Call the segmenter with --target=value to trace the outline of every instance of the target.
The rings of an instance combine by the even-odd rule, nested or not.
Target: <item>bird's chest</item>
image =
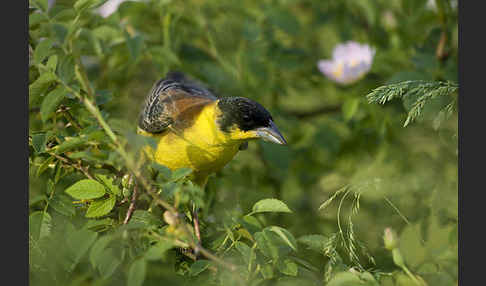
[[[186,139],[180,138],[172,133],[166,135],[168,136],[161,137],[156,151],[154,155],[157,162],[166,166],[172,169],[187,167],[191,168],[196,171],[213,172],[217,171],[223,167],[235,156],[238,151],[238,145],[211,145],[199,144]]]
[[[239,142],[229,140],[228,136],[224,134],[215,127],[214,116],[205,109],[192,125],[181,132],[177,132],[177,130],[173,130],[157,138],[158,142],[154,156],[156,161],[172,169],[187,167],[191,168],[195,171],[209,173],[217,171],[225,166],[238,152]]]

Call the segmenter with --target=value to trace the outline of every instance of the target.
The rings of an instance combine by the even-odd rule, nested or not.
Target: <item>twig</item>
[[[137,196],[138,190],[138,186],[136,180],[134,186],[130,204],[126,214],[125,220],[124,220],[123,224],[127,224],[131,217],[135,209],[135,204]],[[132,177],[130,177],[130,180],[132,180]]]
[[[61,156],[54,153],[48,153],[52,156],[53,156],[59,160],[71,166],[80,171],[87,177],[92,180],[94,180],[94,179],[89,173],[86,167],[85,169],[80,163],[76,164],[73,162],[72,162],[67,158]]]

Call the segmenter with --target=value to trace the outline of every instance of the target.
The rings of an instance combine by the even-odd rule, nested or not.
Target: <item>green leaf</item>
[[[235,243],[235,247],[242,256],[246,264],[249,264],[251,257],[252,252],[251,248],[244,243],[240,242],[241,241],[236,241]]]
[[[142,51],[144,42],[143,43],[143,39],[140,34],[133,37],[130,37],[127,32],[126,34],[126,41],[129,52],[132,59],[135,60],[138,58]]]
[[[51,48],[55,40],[48,38],[39,43],[36,48],[34,52],[33,59],[34,64],[40,64],[49,54]]]
[[[189,271],[189,275],[192,276],[196,276],[198,275],[208,268],[211,262],[212,261],[201,259],[199,260],[198,260],[192,264],[190,269]]]
[[[34,6],[39,8],[45,12],[47,12],[48,6],[48,0],[30,0],[32,1],[28,1],[34,5]]]
[[[122,263],[122,259],[120,257],[124,255],[124,252],[114,248],[108,248],[103,251],[103,252],[99,259],[97,268],[99,271],[103,279],[107,279],[114,273],[118,266]]]
[[[75,63],[74,59],[72,55],[67,55],[60,58],[57,70],[57,73],[59,77],[65,84],[69,84],[74,79],[75,75],[75,73],[74,69]]]
[[[141,223],[147,226],[160,226],[163,224],[162,219],[156,216],[152,213],[145,210],[135,210],[129,223]]]
[[[156,260],[163,259],[166,252],[170,249],[174,247],[174,245],[169,241],[159,241],[148,249],[144,256],[146,260]]]
[[[170,180],[172,177],[172,172],[169,168],[165,166],[154,162],[154,163],[151,164],[151,167],[156,170],[163,176],[165,180]]]
[[[73,138],[66,138],[66,140],[60,144],[55,147],[55,152],[56,154],[60,154],[65,152],[79,147],[85,144],[86,143],[86,139],[84,138],[77,137]]]
[[[40,23],[48,20],[48,18],[45,14],[41,13],[33,13],[29,15],[29,28],[31,28],[36,25]]]
[[[327,285],[328,286],[354,286],[363,285],[363,283],[358,276],[350,272],[340,272],[335,275],[332,278]]]
[[[145,280],[146,268],[146,261],[143,259],[136,259],[131,265],[128,272],[127,285],[130,286],[140,286],[142,285],[144,280]]]
[[[100,6],[104,4],[107,0],[79,0],[75,2],[73,8],[79,13],[83,12],[85,10],[89,9],[93,9]]]
[[[420,225],[416,224],[416,225],[407,225],[400,235],[399,240],[399,248],[407,264],[413,267],[417,266],[425,260],[426,256],[426,248],[423,246],[420,228]]]
[[[104,186],[100,183],[94,180],[88,179],[84,179],[75,183],[64,191],[74,198],[80,200],[86,200],[98,198],[103,196],[106,192]]]
[[[87,211],[85,217],[90,218],[99,217],[107,214],[113,209],[114,205],[115,207],[116,197],[111,195],[107,198],[102,200],[97,200],[92,202],[89,207]]]
[[[98,268],[102,259],[103,255],[104,257],[104,252],[106,248],[115,238],[115,236],[111,235],[104,235],[97,240],[92,247],[89,255],[89,259],[91,263],[91,264],[94,268]]]
[[[296,263],[291,260],[287,258],[284,260],[279,260],[277,264],[277,267],[280,272],[286,275],[293,276],[297,276],[298,272],[298,267]]]
[[[58,60],[58,56],[57,55],[54,55],[50,56],[46,64],[46,66],[50,71],[55,72],[57,65]]]
[[[281,212],[290,213],[292,212],[288,207],[286,204],[279,200],[275,199],[263,199],[254,204],[252,211],[249,215],[256,214],[254,213],[269,212]]]
[[[36,241],[45,237],[49,236],[49,235],[51,231],[51,216],[46,212],[41,211],[38,211],[31,213],[29,217],[29,236]]]
[[[75,214],[75,209],[70,198],[64,195],[55,195],[49,202],[49,207],[51,207],[56,211],[63,215],[71,217]]]
[[[175,181],[185,177],[189,175],[193,172],[192,169],[188,168],[179,168],[181,169],[174,170],[172,173],[171,181]]]
[[[344,103],[342,109],[343,116],[346,121],[348,121],[354,116],[358,109],[360,101],[359,98],[349,98],[351,99],[347,99]]]
[[[59,105],[65,97],[65,96],[68,92],[64,87],[60,86],[58,86],[58,87],[45,96],[41,106],[40,111],[41,118],[43,122],[46,122],[49,118],[56,110]]]
[[[29,85],[29,105],[32,106],[37,105],[39,102],[39,96],[45,92],[49,87],[57,78],[55,74],[51,72],[45,72],[40,75],[33,83]]]
[[[89,230],[82,229],[67,233],[66,237],[66,241],[68,246],[68,251],[71,262],[70,271],[72,271],[77,264],[84,255],[95,241],[98,235],[97,233]]]
[[[111,218],[106,218],[102,219],[91,219],[86,222],[87,223],[83,225],[83,228],[87,229],[94,230],[102,229],[108,226],[113,226],[114,224],[114,220]]]
[[[262,252],[263,255],[269,258],[271,258],[276,260],[279,256],[278,247],[269,235],[269,232],[265,231],[260,231],[262,232],[256,232],[254,235],[255,241],[256,239],[258,249]]]
[[[295,251],[297,251],[297,242],[293,235],[287,230],[283,228],[276,226],[271,226],[266,228],[265,227],[264,231],[269,230],[267,231],[271,231],[275,233],[291,248]]]
[[[37,170],[36,175],[38,177],[44,172],[55,159],[56,158],[52,156],[50,157],[49,157],[39,166]]]
[[[304,244],[308,246],[308,248],[321,253],[323,252],[326,245],[326,241],[329,239],[326,236],[315,234],[311,235],[308,235],[302,236],[297,239],[298,242]]]
[[[41,133],[33,135],[32,136],[32,145],[36,153],[41,153],[45,151],[48,138],[46,133]]]
[[[113,178],[109,178],[107,175],[97,174],[96,173],[96,178],[100,180],[108,189],[112,194],[119,196],[121,196],[121,191],[119,187],[117,185],[113,184]]]

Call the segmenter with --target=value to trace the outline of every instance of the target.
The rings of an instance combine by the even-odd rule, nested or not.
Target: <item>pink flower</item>
[[[356,42],[350,41],[343,44],[339,44],[334,48],[332,60],[320,60],[318,63],[319,70],[326,76],[336,82],[343,84],[350,84],[360,79],[370,70],[375,51],[373,48],[365,44],[362,45]]]

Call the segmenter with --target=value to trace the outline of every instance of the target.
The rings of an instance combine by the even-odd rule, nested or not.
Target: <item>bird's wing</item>
[[[218,99],[215,95],[201,84],[189,79],[183,74],[179,72],[169,72],[166,77],[158,81],[153,87],[147,97],[139,119],[139,127],[143,130],[150,133],[161,133],[171,127],[181,130],[185,127],[188,126],[205,105],[206,105]]]

